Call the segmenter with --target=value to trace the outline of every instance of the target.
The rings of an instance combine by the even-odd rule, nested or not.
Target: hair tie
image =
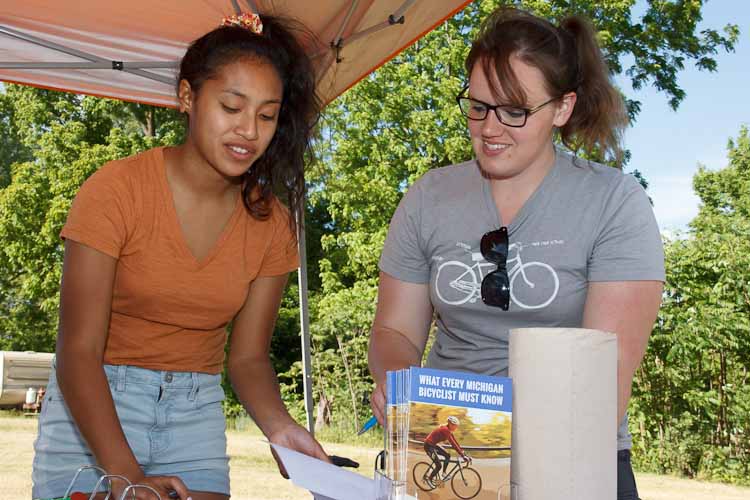
[[[248,30],[258,35],[261,35],[263,31],[263,25],[259,15],[254,13],[248,13],[244,13],[226,16],[222,19],[221,26],[240,27]]]

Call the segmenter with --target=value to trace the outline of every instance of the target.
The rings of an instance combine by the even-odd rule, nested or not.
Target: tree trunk
[[[718,383],[719,399],[720,405],[718,415],[719,423],[719,440],[721,445],[726,446],[730,444],[728,419],[727,410],[727,397],[725,389],[727,382],[727,367],[726,356],[723,350],[720,350],[719,355],[720,364],[719,385]]]
[[[355,426],[355,433],[360,427],[358,421],[358,413],[355,393],[354,390],[350,371],[348,362],[340,335],[336,335],[340,353],[342,358],[345,369],[346,376],[352,400],[353,409]]]
[[[147,109],[144,115],[144,121],[142,125],[144,136],[149,137],[155,137],[155,113],[153,109]]]
[[[321,389],[320,396],[317,406],[315,425],[315,431],[319,431],[321,429],[330,425],[331,421],[331,413],[332,399],[328,399],[325,393]]]

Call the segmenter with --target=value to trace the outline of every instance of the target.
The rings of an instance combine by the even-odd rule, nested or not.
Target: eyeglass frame
[[[456,101],[462,115],[468,119],[474,121],[482,121],[486,119],[490,111],[493,111],[499,122],[509,127],[516,128],[521,128],[525,126],[529,117],[548,104],[564,97],[562,96],[554,97],[547,101],[532,108],[527,108],[501,104],[493,105],[477,99],[464,95],[469,88],[467,84],[456,97]],[[498,112],[498,108],[510,108],[524,112],[523,124],[518,125],[509,124],[504,121]],[[482,104],[485,108],[485,115],[481,118],[472,118],[465,113],[461,103],[464,99]]]

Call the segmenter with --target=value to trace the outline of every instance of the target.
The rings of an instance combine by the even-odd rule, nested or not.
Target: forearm
[[[647,337],[636,342],[624,342],[621,335],[618,335],[618,371],[617,375],[618,395],[618,404],[617,408],[618,422],[622,421],[628,406],[632,390],[632,383],[635,373],[643,358],[646,350]]]
[[[596,282],[590,284],[584,312],[583,327],[616,333],[617,339],[618,356],[617,369],[617,423],[621,422],[626,412],[630,396],[633,377],[645,354],[649,337],[658,313],[663,285],[657,281],[630,281],[628,282]]]
[[[622,421],[627,410],[632,389],[632,384],[625,381],[627,377],[618,373],[618,405],[617,407],[618,423]]]
[[[450,441],[450,442],[452,446],[460,456],[464,457],[465,456],[465,452],[464,451],[456,440],[454,436],[451,436]]]
[[[139,477],[142,472],[134,455],[128,444],[118,418],[108,383],[100,357],[90,352],[81,352],[64,348],[59,350],[57,358],[57,376],[61,392],[77,426],[95,457],[99,465],[109,473],[122,475],[130,479]]]
[[[396,370],[413,366],[420,366],[423,350],[416,346],[403,334],[395,330],[374,324],[371,336],[371,340],[368,352],[368,364],[371,375],[377,384],[384,383],[387,371]]]
[[[230,358],[228,365],[230,381],[237,396],[248,413],[259,427],[265,436],[269,438],[281,429],[295,422],[289,414],[281,398],[277,377],[269,358],[265,356],[256,358],[234,359]]]

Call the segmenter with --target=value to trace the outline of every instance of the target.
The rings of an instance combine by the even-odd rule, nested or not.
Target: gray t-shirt
[[[555,164],[541,184],[520,210],[508,228],[510,246],[507,265],[511,286],[511,303],[508,311],[484,305],[479,291],[482,278],[497,267],[482,258],[479,247],[482,235],[503,225],[491,193],[489,180],[483,177],[476,161],[431,170],[414,183],[400,203],[392,219],[379,264],[382,271],[402,281],[429,285],[431,301],[436,314],[437,332],[426,366],[452,370],[463,370],[492,375],[507,376],[509,329],[524,327],[581,327],[588,283],[600,281],[665,280],[662,240],[647,195],[635,178],[616,169],[573,157],[557,149]],[[625,418],[618,432],[618,449],[630,449],[631,443]]]

